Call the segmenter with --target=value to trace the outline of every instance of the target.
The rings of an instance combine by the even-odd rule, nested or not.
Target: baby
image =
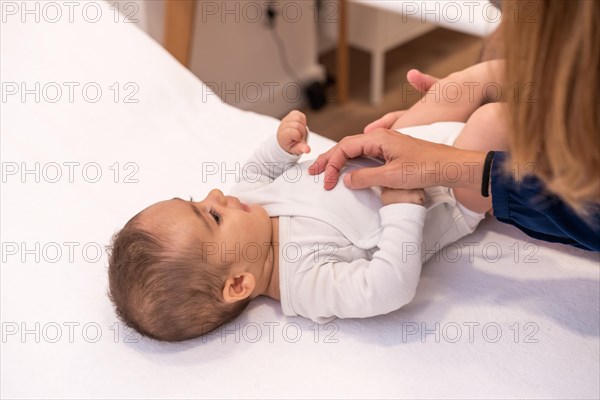
[[[420,190],[395,190],[378,188],[351,190],[340,184],[330,191],[323,190],[323,175],[308,174],[310,162],[297,163],[301,154],[308,153],[306,118],[301,112],[293,111],[282,120],[276,134],[257,149],[246,165],[244,180],[235,186],[231,197],[214,188],[202,201],[172,199],[154,204],[134,216],[113,238],[109,259],[109,295],[120,318],[140,333],[159,340],[178,341],[202,335],[237,317],[254,297],[263,295],[280,301],[284,315],[300,315],[321,323],[335,318],[367,317],[391,312],[410,302],[415,293],[423,262],[442,247],[472,232],[484,215],[470,211],[458,203],[451,189],[437,187]],[[444,130],[432,140],[452,144],[458,136],[472,131],[464,123],[444,123],[443,128],[439,125],[402,129],[403,133],[425,138],[433,132]],[[342,175],[358,167],[381,165],[381,161],[358,157],[343,168]]]

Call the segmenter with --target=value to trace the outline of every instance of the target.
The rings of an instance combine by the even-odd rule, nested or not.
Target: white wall
[[[158,42],[162,44],[164,37],[164,8],[165,4],[164,0],[104,0],[120,11],[123,15],[137,21],[138,26]]]
[[[302,104],[301,86],[311,80],[324,78],[324,70],[317,62],[317,27],[313,0],[278,0],[273,3],[278,14],[275,28],[282,40],[289,64],[300,82],[296,82],[283,68],[276,43],[268,26],[266,10],[267,0],[220,1],[198,0],[196,6],[195,24],[192,40],[192,52],[189,66],[191,71],[209,86],[226,102],[239,108],[279,117]],[[139,21],[137,25],[161,44],[164,37],[164,0],[106,0],[112,4],[116,3],[124,15],[131,15]]]
[[[292,70],[302,82],[294,82],[294,78],[288,74],[282,66],[277,46],[267,22],[266,8],[267,1],[199,1],[197,5],[193,49],[189,68],[202,80],[220,95],[223,100],[240,108],[275,116],[281,116],[301,104],[301,85],[306,81],[324,78],[324,71],[317,63],[317,30],[312,1],[281,0],[274,2],[278,13],[275,28],[284,43],[286,55]]]

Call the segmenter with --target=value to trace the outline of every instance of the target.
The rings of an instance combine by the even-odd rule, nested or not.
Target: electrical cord
[[[287,58],[287,55],[285,50],[285,46],[282,39],[276,30],[276,29],[273,25],[270,30],[272,34],[273,39],[278,49],[278,53],[280,60],[282,66],[285,72],[298,84],[301,82],[298,76],[291,67]]]
[[[271,32],[272,37],[277,47],[279,59],[283,69],[292,80],[295,83],[300,86],[301,82],[299,77],[291,66],[287,57],[286,47],[281,37],[277,31],[275,22],[277,14],[273,2],[270,2],[267,7],[268,26]],[[306,98],[312,109],[317,110],[321,108],[327,103],[326,94],[326,84],[315,81],[302,87],[302,93]]]

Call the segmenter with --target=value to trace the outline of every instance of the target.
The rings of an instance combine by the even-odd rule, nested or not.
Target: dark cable
[[[298,84],[300,83],[300,80],[294,71],[289,64],[285,50],[285,46],[275,27],[272,27],[271,30],[273,38],[278,48],[278,52],[281,64],[286,73]]]

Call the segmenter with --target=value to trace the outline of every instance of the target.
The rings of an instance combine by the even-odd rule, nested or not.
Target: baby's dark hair
[[[249,300],[227,303],[223,299],[222,292],[229,270],[227,265],[212,265],[208,263],[202,251],[201,243],[177,245],[173,234],[153,233],[143,227],[139,220],[140,213],[132,218],[121,230],[114,234],[108,250],[109,266],[109,296],[120,319],[127,325],[145,336],[164,341],[181,341],[205,334],[237,317],[248,306]]]

